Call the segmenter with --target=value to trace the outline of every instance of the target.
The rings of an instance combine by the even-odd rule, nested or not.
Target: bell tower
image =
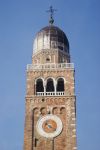
[[[24,140],[24,150],[77,150],[76,143],[76,105],[75,88],[74,65],[70,59],[69,42],[64,32],[58,27],[53,25],[54,21],[52,14],[50,17],[49,25],[43,28],[36,34],[33,45],[32,64],[27,64],[27,72],[26,95],[26,108],[25,117]],[[53,11],[52,7],[50,7],[50,11]]]

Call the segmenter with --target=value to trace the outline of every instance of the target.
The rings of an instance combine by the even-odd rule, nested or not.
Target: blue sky
[[[22,150],[23,146],[24,125],[25,107],[25,99],[26,77],[26,65],[31,62],[33,40],[37,32],[43,27],[48,25],[48,14],[44,11],[48,9],[51,4],[58,10],[55,15],[55,25],[59,26],[66,34],[69,40],[70,44],[70,49],[72,60],[75,64],[75,77],[76,85],[77,107],[77,141],[79,150],[100,150],[100,0],[79,0],[75,1],[71,0],[13,0],[0,0],[0,73],[1,71],[0,78],[0,150]]]

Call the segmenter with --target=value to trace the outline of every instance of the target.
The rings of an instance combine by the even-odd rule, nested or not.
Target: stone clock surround
[[[37,132],[42,136],[48,138],[53,138],[57,136],[61,133],[63,127],[61,119],[55,115],[51,114],[48,114],[44,116],[39,119],[36,126]],[[46,123],[44,122],[48,122],[49,121],[48,125],[51,126],[49,127],[48,126],[48,130],[46,129],[45,131],[45,127],[42,125]],[[52,130],[48,132],[49,129],[50,130],[49,128],[51,127],[51,128],[55,128],[55,130]]]

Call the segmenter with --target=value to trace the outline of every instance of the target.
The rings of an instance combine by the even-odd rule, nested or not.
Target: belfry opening
[[[64,79],[63,78],[59,78],[57,81],[57,91],[64,91]]]
[[[36,92],[44,92],[43,81],[42,79],[38,79],[36,82]]]
[[[46,92],[54,92],[54,86],[53,79],[49,78],[47,81],[46,90]]]

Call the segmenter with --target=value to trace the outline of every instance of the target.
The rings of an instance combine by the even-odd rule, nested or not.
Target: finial
[[[52,6],[51,5],[48,11],[47,9],[48,14],[49,12],[50,14],[49,24],[52,25],[54,22],[53,16],[55,11],[57,11],[55,8],[54,10]]]

